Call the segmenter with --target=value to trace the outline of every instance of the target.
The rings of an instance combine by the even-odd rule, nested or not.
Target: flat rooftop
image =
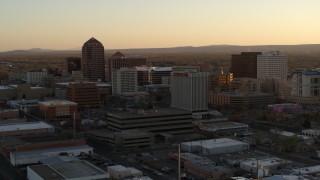
[[[20,131],[26,130],[43,129],[47,128],[49,129],[54,128],[53,126],[41,121],[37,121],[39,122],[26,122],[22,123],[6,124],[0,124],[0,132],[13,131],[21,130]]]
[[[49,101],[39,102],[40,106],[41,104],[43,105],[50,106],[54,106],[69,105],[77,105],[77,103],[65,100],[51,100],[53,101]]]
[[[0,112],[14,112],[19,110],[17,109],[1,109],[0,107]]]
[[[53,148],[41,150],[34,150],[24,151],[20,151],[10,152],[16,156],[16,158],[24,158],[29,157],[27,158],[34,157],[38,157],[43,155],[44,154],[52,153],[63,152],[71,151],[76,150],[81,150],[94,149],[90,146],[86,145],[81,145],[83,146],[73,146],[57,148]]]
[[[34,166],[29,166],[29,168],[30,168],[35,172],[41,177],[44,179],[57,180],[62,180],[66,178],[64,177],[57,172],[49,166],[47,165],[36,165]]]
[[[51,165],[51,168],[58,172],[63,176],[69,179],[76,178],[80,178],[94,176],[103,175],[107,176],[107,173],[99,168],[85,161],[70,161],[68,162],[59,164],[55,164]]]
[[[202,146],[202,147],[210,149],[211,148],[216,148],[232,146],[237,145],[248,145],[247,143],[231,139],[227,138],[221,138],[217,139],[211,139],[207,140],[193,141],[180,143],[187,146]]]
[[[107,115],[113,117],[123,119],[129,118],[130,119],[140,118],[153,117],[165,116],[182,115],[186,115],[186,114],[191,116],[191,111],[181,110],[182,109],[168,108],[159,108],[155,110],[145,110],[138,112],[140,111],[132,111],[134,112],[126,111],[108,111]]]
[[[279,134],[283,136],[290,137],[295,136],[295,135],[300,138],[304,140],[312,139],[314,138],[302,135],[299,135],[291,132],[285,131],[278,131],[274,129],[270,129],[270,133],[271,132],[275,134]]]
[[[205,124],[203,126],[209,130],[211,130],[215,131],[219,129],[225,129],[236,128],[247,127],[247,128],[249,127],[248,124],[233,122],[219,122],[215,123]]]
[[[320,165],[318,165],[314,166],[306,167],[295,169],[296,172],[303,174],[308,174],[319,173],[320,171]]]
[[[41,165],[31,166],[29,167],[44,179],[67,179],[91,177],[95,179],[107,178],[107,173],[101,169],[97,167],[86,161],[77,160],[74,160],[70,161],[64,162],[48,165]]]
[[[291,161],[286,160],[274,157],[275,158],[259,159],[258,160],[254,158],[250,160],[247,160],[240,163],[243,164],[244,164],[248,166],[257,167],[257,163],[258,165],[267,166],[271,166],[287,163],[291,163]]]
[[[13,89],[12,87],[8,86],[0,85],[0,90]]]

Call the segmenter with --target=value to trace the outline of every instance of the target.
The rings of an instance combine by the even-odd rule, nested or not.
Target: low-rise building
[[[247,132],[249,127],[247,124],[235,122],[216,122],[218,123],[202,124],[202,123],[198,125],[199,130],[215,135],[221,136],[230,135],[237,135],[237,133],[240,133]]]
[[[10,107],[18,109],[19,111],[24,113],[28,113],[29,111],[30,110],[39,106],[39,100],[35,100],[36,99],[32,100],[13,100],[7,101],[7,103]]]
[[[108,170],[109,176],[111,179],[121,179],[132,176],[136,177],[140,177],[143,176],[143,173],[140,171],[132,167],[125,167],[121,165],[116,165],[114,166],[108,166]]]
[[[181,163],[187,173],[189,173],[202,179],[210,179],[214,180],[223,179],[227,179],[233,176],[235,175],[233,174],[237,171],[235,168],[224,166],[220,166],[216,164],[216,163],[205,157],[199,156],[195,154],[189,153],[181,153],[180,156]],[[177,154],[173,154],[172,153],[171,158],[177,160],[178,158]]]
[[[87,145],[84,145],[80,146],[69,146],[65,147],[51,148],[36,150],[25,150],[15,151],[10,153],[10,160],[11,164],[15,166],[22,165],[37,164],[41,160],[56,156],[64,155],[73,156],[77,156],[81,154],[81,153],[92,154],[93,152],[93,148]]]
[[[35,180],[44,179],[42,180],[57,179],[72,180],[79,179],[83,180],[102,179],[106,179],[109,177],[108,173],[92,164],[86,161],[68,157],[67,155],[63,157],[57,157],[51,158],[44,163],[40,165],[28,166],[27,169],[27,176],[28,180]]]
[[[181,143],[181,149],[187,152],[195,153],[199,153],[203,155],[221,154],[237,152],[249,150],[249,144],[244,142],[239,141],[227,138],[217,138],[219,139],[214,139],[195,141],[185,142]]]
[[[19,118],[19,113],[18,109],[0,109],[0,123],[2,120],[11,119]]]
[[[302,135],[305,136],[306,136],[314,138],[318,138],[320,135],[320,129],[304,129],[306,130],[302,130]]]
[[[70,101],[64,100],[51,100],[53,101],[48,101],[40,102],[39,105],[39,109],[41,116],[45,118],[47,120],[52,120],[66,118],[74,118],[79,114],[78,109],[78,104]]]
[[[0,127],[0,136],[33,136],[46,135],[51,134],[55,132],[55,128],[51,125],[47,123],[40,121],[36,122],[26,122],[22,123],[6,124],[1,124]]]
[[[301,140],[304,142],[309,143],[307,144],[311,144],[314,143],[314,139],[311,137],[303,135],[299,135],[291,132],[278,130],[276,129],[270,129],[270,132],[274,134],[280,135],[284,137],[289,137],[296,136]]]
[[[269,158],[265,159],[254,159],[242,161],[240,164],[240,168],[246,171],[256,175],[258,178],[272,175],[272,172],[279,170],[288,165],[291,164],[291,161],[286,160],[278,158]]]
[[[116,150],[119,149],[123,150],[128,149],[134,149],[146,147],[149,147],[154,144],[154,136],[152,133],[140,130],[130,130],[118,132],[114,132],[106,129],[99,129],[101,130],[96,130],[89,132],[88,137],[89,135],[89,139],[108,146]]]
[[[315,165],[317,166],[312,166],[300,168],[294,169],[295,172],[302,175],[308,175],[317,176],[317,178],[320,174],[320,165]]]

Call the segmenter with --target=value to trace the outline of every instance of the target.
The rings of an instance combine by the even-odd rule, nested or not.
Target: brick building
[[[11,119],[19,118],[19,110],[17,109],[0,109],[0,123],[2,120]]]
[[[100,103],[99,102],[99,96],[98,89],[95,83],[70,83],[67,89],[67,99],[70,101],[77,103],[79,108],[81,109],[86,108],[98,108]]]
[[[47,120],[53,120],[65,118],[72,118],[74,114],[75,115],[77,115],[74,117],[78,117],[79,112],[78,111],[78,104],[76,103],[64,100],[55,100],[51,101],[39,102],[39,109],[42,116],[43,117]]]

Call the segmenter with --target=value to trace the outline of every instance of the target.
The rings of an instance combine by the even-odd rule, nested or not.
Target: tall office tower
[[[100,42],[94,38],[92,38],[85,42],[82,48],[82,54],[81,67],[84,77],[89,79],[91,81],[104,81],[105,79],[105,68],[104,51],[104,47],[101,42]]]
[[[230,68],[231,73],[233,73],[234,78],[257,78],[257,56],[263,54],[260,52],[241,52],[241,54],[232,55],[231,66],[231,70]]]
[[[199,111],[208,110],[208,73],[204,72],[183,72],[179,73],[177,72],[172,74],[172,80],[171,84],[172,90],[172,107],[192,111]]]
[[[107,64],[109,65],[106,68],[106,81],[112,81],[111,78],[112,71],[117,69],[124,68],[132,68],[136,66],[139,66],[146,65],[146,59],[145,57],[137,56],[133,56],[127,57],[122,53],[118,51],[110,57]]]
[[[81,71],[81,58],[75,57],[70,57],[66,58],[66,66],[67,72],[71,74],[73,70],[74,71]]]
[[[258,79],[267,78],[272,78],[287,79],[288,67],[288,60],[287,56],[283,55],[278,51],[274,51],[270,52],[263,54],[257,56],[257,77]]]
[[[122,93],[135,92],[137,91],[137,70],[134,68],[121,68],[119,69],[114,69],[112,72],[112,94],[115,95],[121,95]]]

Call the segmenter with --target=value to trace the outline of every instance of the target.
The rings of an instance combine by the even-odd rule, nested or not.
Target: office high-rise
[[[241,54],[232,55],[231,65],[231,69],[229,70],[233,73],[233,77],[236,78],[257,78],[257,56],[263,54],[260,52],[241,52]]]
[[[118,69],[114,69],[112,72],[112,77],[111,75],[112,83],[112,94],[115,95],[120,95],[123,93],[133,93],[137,91],[137,70],[134,68],[122,68]]]
[[[177,72],[172,74],[172,80],[171,84],[172,90],[172,107],[191,111],[203,111],[208,110],[208,73],[204,72],[183,72],[179,73]]]
[[[105,79],[105,68],[104,51],[104,47],[101,42],[94,38],[92,38],[85,42],[82,48],[81,71],[82,70],[84,77],[89,79],[91,81],[104,81]]]
[[[265,53],[257,56],[257,77],[258,79],[267,78],[277,78],[286,80],[287,79],[288,67],[288,57],[284,55],[283,55],[278,51],[270,51],[272,52]]]
[[[112,81],[111,76],[111,75],[114,69],[115,70],[122,68],[132,68],[138,66],[146,65],[146,59],[145,57],[137,56],[130,56],[128,57],[126,56],[122,53],[118,51],[116,53],[111,56],[108,60],[107,66],[106,69],[106,81]]]

